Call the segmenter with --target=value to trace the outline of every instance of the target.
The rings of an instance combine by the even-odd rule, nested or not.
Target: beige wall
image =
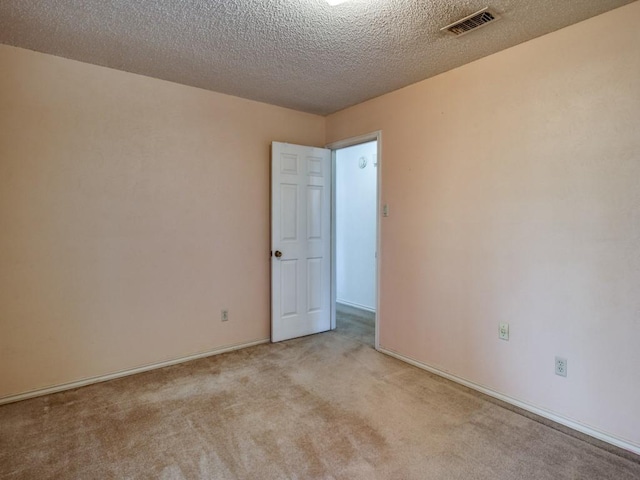
[[[327,117],[327,142],[331,142],[380,129],[382,133],[382,197],[390,206],[390,217],[382,219],[381,296],[381,345],[388,349],[640,445],[640,29],[640,2],[630,5]],[[568,378],[554,376],[554,355],[568,357]],[[498,339],[498,322],[510,322],[512,338],[507,342]]]
[[[269,145],[274,140],[322,146],[324,138],[324,118],[6,46],[0,46],[0,307],[0,397],[240,343],[269,338]],[[220,323],[220,308],[230,310],[230,322]]]

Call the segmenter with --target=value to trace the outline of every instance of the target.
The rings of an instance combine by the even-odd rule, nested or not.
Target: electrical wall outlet
[[[221,309],[221,321],[224,322],[225,322],[229,320],[229,314],[227,309],[223,309],[222,311]]]
[[[560,357],[556,356],[555,359],[555,374],[561,376],[566,377],[567,375],[567,359],[565,358]]]
[[[507,323],[500,323],[499,326],[499,338],[503,340],[509,340],[509,324]]]

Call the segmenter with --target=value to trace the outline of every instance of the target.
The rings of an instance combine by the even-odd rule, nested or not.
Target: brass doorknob
[[[275,257],[278,258],[282,257],[282,252],[277,250],[275,253]]]

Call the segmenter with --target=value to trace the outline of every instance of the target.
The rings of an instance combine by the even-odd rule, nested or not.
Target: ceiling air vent
[[[484,26],[499,19],[500,17],[496,12],[487,7],[473,14],[463,18],[447,26],[440,29],[440,31],[451,34],[456,36],[460,36]]]

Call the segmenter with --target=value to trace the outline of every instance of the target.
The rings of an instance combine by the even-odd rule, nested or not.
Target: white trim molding
[[[356,145],[373,141],[380,141],[381,137],[381,130],[371,132],[333,142],[326,145],[325,148],[329,149],[334,150],[345,148]]]
[[[373,313],[377,312],[376,311],[374,307],[367,306],[352,302],[341,299],[337,298],[339,299],[336,299],[336,303],[355,308],[361,310],[367,311]]]
[[[521,400],[514,398],[471,381],[457,376],[396,352],[380,347],[378,351],[429,372],[447,379],[484,394],[564,426],[635,454],[640,455],[640,444],[630,441],[602,431],[546,409],[533,405]]]
[[[145,365],[131,369],[124,370],[108,374],[82,379],[80,380],[33,390],[17,394],[0,397],[0,405],[6,404],[37,397],[82,387],[131,375],[199,359],[250,347],[271,342],[269,338],[249,342],[225,346],[212,350],[198,353],[182,357]]]

